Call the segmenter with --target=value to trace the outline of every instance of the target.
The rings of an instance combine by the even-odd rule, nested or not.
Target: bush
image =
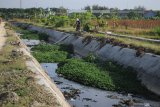
[[[89,24],[87,24],[89,23],[85,24],[83,30],[87,32],[91,31],[90,30]]]
[[[59,20],[59,21],[55,23],[55,27],[63,27],[65,25],[65,21],[63,20]]]
[[[88,56],[84,58],[85,61],[93,63],[96,62],[96,56],[91,53],[88,55],[86,55]]]

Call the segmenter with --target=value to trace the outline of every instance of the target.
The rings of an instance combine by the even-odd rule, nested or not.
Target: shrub
[[[59,20],[59,21],[55,23],[55,27],[63,27],[65,25],[65,21],[63,20]]]
[[[86,55],[88,56],[84,58],[85,61],[93,63],[94,62],[96,62],[96,56],[91,53],[88,55]]]
[[[88,23],[86,25],[85,23],[83,30],[87,32],[91,31],[90,30],[90,27]]]

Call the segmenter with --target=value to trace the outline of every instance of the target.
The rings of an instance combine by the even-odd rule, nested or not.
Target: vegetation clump
[[[67,78],[74,81],[81,83],[85,85],[87,85],[103,89],[110,90],[114,90],[114,86],[115,87],[113,83],[112,84],[112,80],[107,72],[102,71],[99,69],[98,68],[94,63],[85,62],[84,60],[78,59],[71,59],[67,60],[67,63],[66,63],[56,71],[61,74],[62,74]]]
[[[69,53],[71,53],[72,49],[68,49],[67,46],[62,45],[58,46],[58,45],[45,44],[41,44],[37,46],[36,46],[33,48],[32,49],[33,52],[32,53],[35,58],[40,62],[47,62],[45,63],[50,62],[62,62],[66,60],[68,57],[69,59]],[[68,51],[68,52],[66,51],[67,49]]]
[[[32,31],[20,29],[19,30],[18,32],[22,34],[19,36],[23,39],[27,39],[31,40],[29,39],[37,40],[41,40],[48,41],[49,36],[48,35],[44,33],[40,33]]]
[[[95,61],[86,60],[87,59],[86,57],[84,61],[83,59],[71,59],[67,60],[64,64],[59,64],[59,69],[58,67],[57,73],[62,74],[65,78],[78,82],[82,84],[91,86],[107,90],[113,90],[120,91],[131,92],[137,94],[143,94],[143,95],[147,94],[147,96],[150,92],[143,86],[142,86],[140,82],[137,78],[137,74],[130,68],[124,68],[121,66],[109,61],[109,62],[102,63]],[[90,56],[89,58],[90,59]]]

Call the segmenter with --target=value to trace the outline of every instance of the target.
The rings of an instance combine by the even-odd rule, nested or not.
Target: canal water
[[[74,107],[160,107],[160,102],[156,102],[144,99],[143,97],[138,97],[131,94],[121,94],[116,92],[106,91],[90,87],[86,86],[80,84],[66,79],[56,73],[56,70],[58,67],[56,63],[41,63],[41,65],[46,72],[50,77],[57,85],[57,86],[63,93],[69,103]]]

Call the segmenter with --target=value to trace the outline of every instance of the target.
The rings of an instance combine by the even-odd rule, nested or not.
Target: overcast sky
[[[136,6],[143,6],[148,9],[156,10],[160,10],[160,0],[22,0],[22,7],[24,8],[37,7],[41,7],[45,8],[50,7],[58,7],[62,6],[69,9],[81,9],[86,6],[88,5],[92,5],[97,4],[102,6],[106,6],[110,8],[114,7],[118,7],[120,9],[130,8],[134,8]],[[19,2],[21,0],[0,0],[0,8],[16,8],[20,7]]]

